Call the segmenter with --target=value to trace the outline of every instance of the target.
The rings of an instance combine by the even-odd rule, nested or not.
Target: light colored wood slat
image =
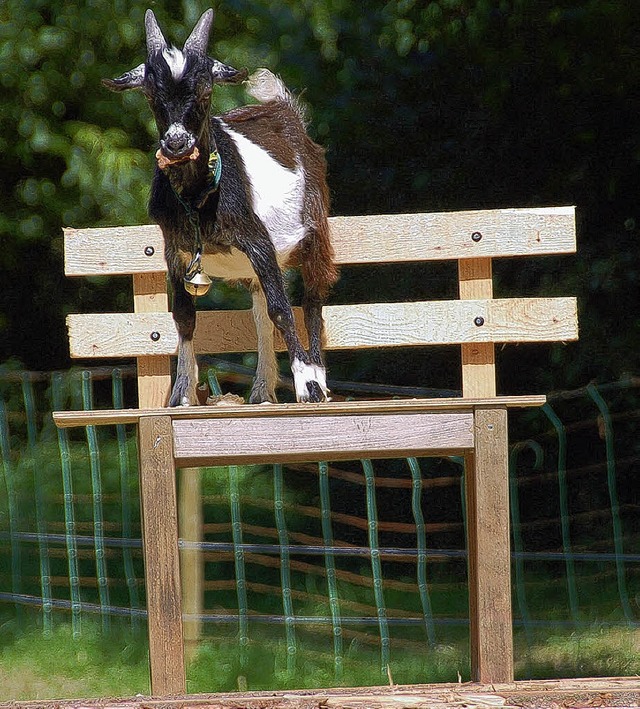
[[[496,396],[495,349],[493,341],[483,343],[462,344],[461,349],[462,379],[463,396]],[[466,300],[489,299],[493,298],[492,262],[489,257],[479,259],[467,259],[459,261],[459,294],[461,299]]]
[[[324,308],[326,349],[356,349],[360,348],[489,342],[523,342],[568,341],[578,338],[576,298],[515,298],[477,301],[447,301],[329,306]],[[142,314],[76,314],[67,317],[71,356],[78,358],[109,357],[133,357],[174,354],[177,347],[177,336],[171,315],[167,313]],[[194,344],[197,354],[255,351],[257,346],[251,311],[212,311],[198,313]],[[284,350],[282,340],[276,340],[278,350]],[[483,325],[474,324],[477,317],[482,318]]]
[[[510,563],[507,409],[492,408],[475,410],[475,451],[465,456],[465,481],[467,513],[471,644],[472,652],[472,679],[484,683],[503,683],[513,681],[513,658]]]
[[[565,341],[577,338],[576,298],[514,298],[510,299],[455,301],[438,301],[418,303],[397,303],[366,305],[330,306],[324,309],[327,346],[332,349],[350,349],[374,347],[440,344],[457,344],[469,342],[520,342]]]
[[[575,251],[575,207],[553,207],[533,209],[512,209],[412,214],[333,217],[329,220],[337,264],[396,262],[511,256],[528,256],[555,253],[570,253]],[[156,225],[65,230],[65,273],[70,276],[166,271],[161,231]],[[149,246],[155,251],[150,257],[144,253]],[[472,234],[482,234],[479,242],[473,239]]]
[[[165,415],[143,417],[139,423],[139,447],[141,510],[144,541],[145,575],[152,694],[160,696],[184,693],[186,688],[178,547],[178,532],[172,426],[170,416]]]
[[[69,276],[92,275],[111,275],[150,272],[167,272],[167,266],[164,257],[164,240],[158,225],[141,225],[139,226],[105,227],[78,229],[68,228],[64,230],[65,252],[65,273]]]
[[[71,356],[78,358],[145,357],[146,356],[175,354],[179,341],[171,313],[113,313],[68,315],[67,322]]]
[[[344,264],[455,259],[575,252],[575,211],[573,207],[537,209],[505,209],[424,214],[380,215],[353,217],[335,217],[331,219],[331,232],[337,261]],[[476,241],[471,237],[475,234],[481,234],[480,240]]]
[[[200,406],[144,411],[138,409],[118,410],[72,411],[53,412],[53,419],[57,426],[62,428],[91,425],[136,424],[142,417],[169,414],[173,420],[211,418],[271,418],[281,416],[307,416],[373,414],[427,412],[446,410],[472,410],[477,407],[494,406],[512,408],[536,407],[546,404],[546,397],[542,395],[529,395],[474,399],[458,398],[414,399],[326,402],[320,404],[292,403],[264,405]]]
[[[399,414],[344,416],[298,416],[256,419],[221,419],[177,420],[173,422],[175,454],[178,465],[213,465],[263,463],[271,462],[357,459],[364,457],[405,457],[427,450],[460,452],[473,446],[473,414],[469,412],[431,412],[406,415]]]
[[[167,404],[171,388],[171,364],[169,356],[145,356],[137,358],[138,404],[140,408],[149,409],[161,407]],[[168,299],[166,287],[166,275],[162,273],[135,273],[133,277],[134,309],[135,313],[166,312],[168,308]]]

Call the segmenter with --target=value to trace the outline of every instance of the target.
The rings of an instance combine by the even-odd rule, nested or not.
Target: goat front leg
[[[263,239],[258,238],[255,242],[243,245],[243,249],[249,259],[258,278],[265,298],[269,317],[277,329],[281,332],[288,350],[297,402],[318,402],[327,400],[326,384],[318,374],[318,369],[311,361],[300,341],[297,334],[291,306],[287,297],[283,278],[272,246],[267,238]]]
[[[169,401],[169,407],[197,405],[198,368],[194,348],[193,341],[196,313],[194,300],[185,290],[182,278],[172,278],[173,294],[173,306],[172,311],[178,334],[178,356],[176,378]]]

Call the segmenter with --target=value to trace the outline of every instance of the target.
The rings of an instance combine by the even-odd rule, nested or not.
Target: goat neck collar
[[[168,173],[168,178],[174,193],[178,200],[188,213],[199,210],[203,207],[209,196],[216,192],[219,187],[222,171],[222,159],[217,149],[213,149],[209,154],[207,165],[206,183],[204,188],[192,197],[188,199],[183,196],[184,185],[174,178],[171,172]],[[162,166],[158,158],[158,165],[162,171],[170,165]]]

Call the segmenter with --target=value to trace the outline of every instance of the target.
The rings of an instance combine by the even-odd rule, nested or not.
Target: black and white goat
[[[214,14],[209,9],[201,17],[181,50],[167,44],[151,9],[145,15],[147,62],[115,79],[102,82],[111,90],[141,89],[149,101],[159,132],[158,164],[152,186],[149,213],[162,229],[173,296],[173,313],[179,336],[177,376],[169,402],[170,406],[195,404],[198,375],[193,343],[195,324],[195,300],[185,289],[185,282],[201,267],[209,276],[243,281],[251,291],[258,338],[258,366],[250,397],[250,403],[275,402],[278,373],[273,344],[273,324],[281,332],[289,353],[297,401],[323,401],[328,395],[321,349],[322,328],[322,304],[337,275],[328,230],[329,199],[323,150],[307,136],[301,109],[279,78],[261,69],[248,80],[248,92],[261,103],[244,106],[217,117],[210,116],[210,99],[214,84],[239,83],[247,79],[247,70],[239,71],[207,56],[207,47]],[[308,353],[298,338],[281,268],[300,265],[305,288],[303,308],[309,339]]]

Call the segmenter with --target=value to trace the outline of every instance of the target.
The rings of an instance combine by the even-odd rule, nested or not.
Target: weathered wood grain
[[[347,264],[385,262],[396,262],[493,257],[575,252],[575,219],[573,207],[539,209],[512,209],[393,215],[378,215],[351,217],[335,217],[330,220],[332,240],[338,263]],[[482,237],[476,242],[472,236],[479,233]]]
[[[452,344],[480,342],[520,342],[569,341],[578,338],[576,298],[510,298],[489,300],[367,304],[328,306],[324,308],[326,349],[354,349],[384,347]],[[170,313],[117,313],[113,314],[74,314],[67,317],[71,356],[75,358],[134,357],[175,354],[177,347],[177,333]],[[194,345],[198,354],[256,351],[257,341],[251,311],[211,311],[198,313]],[[277,339],[276,346],[281,352],[284,348],[283,340]],[[482,325],[477,325],[477,318],[482,318]]]
[[[536,709],[543,707],[596,707],[603,709],[640,706],[640,681],[635,677],[622,678],[593,678],[517,681],[504,684],[482,684],[474,682],[401,685],[348,688],[329,688],[314,690],[257,691],[191,695],[179,697],[152,698],[139,696],[126,699],[105,698],[100,700],[62,700],[13,701],[0,703],[0,709],[80,709],[89,705],[97,709],[197,709],[237,709],[243,707],[254,709],[326,709],[330,706],[369,709],[404,709],[408,707],[415,709],[487,709],[493,707]]]
[[[98,275],[119,275],[150,272],[166,272],[167,268],[164,256],[164,240],[158,225],[140,225],[138,226],[104,227],[79,229],[71,228],[64,229],[65,257],[65,272],[67,276]]]
[[[494,396],[496,392],[495,353],[495,346],[493,342],[481,342],[461,345],[462,381],[463,396]],[[460,260],[458,264],[459,282],[459,295],[462,300],[470,300],[489,299],[493,297],[492,262],[490,258]]]
[[[504,407],[478,408],[474,413],[475,449],[465,455],[465,483],[467,520],[472,680],[480,682],[493,683],[513,681],[513,652],[510,573],[510,556],[507,411]]]
[[[418,261],[509,256],[575,252],[575,209],[571,207],[552,207],[537,209],[511,209],[412,214],[334,217],[329,220],[337,264],[349,264]],[[163,240],[159,227],[155,225],[77,229],[65,229],[65,273],[70,276],[118,274],[159,271],[166,271]],[[472,237],[475,233],[482,236],[477,242]]]
[[[404,457],[428,450],[460,452],[473,446],[473,415],[469,412],[433,412],[429,413],[370,415],[284,416],[255,419],[223,418],[173,421],[177,466],[265,463],[272,462],[358,459],[364,457]]]
[[[140,487],[145,569],[145,577],[148,620],[149,648],[152,692],[158,696],[184,693],[186,688],[178,547],[178,533],[176,491],[171,418],[166,415],[143,417],[139,422]]]
[[[137,358],[138,400],[139,407],[145,409],[151,409],[167,405],[171,388],[171,364],[169,355],[163,356],[143,356]],[[164,273],[135,273],[133,277],[134,309],[135,313],[166,312],[168,308],[168,299],[166,287],[166,277]]]
[[[202,615],[204,604],[204,567],[201,550],[193,546],[188,546],[180,549],[180,564],[185,652],[185,657],[187,665],[195,657],[202,632]],[[181,540],[198,543],[203,541],[203,508],[201,496],[201,478],[202,472],[200,468],[183,468],[178,473],[180,479],[178,507],[179,536]]]
[[[542,406],[547,401],[544,395],[529,395],[483,398],[479,399],[457,398],[373,400],[332,402],[324,402],[319,404],[301,403],[291,403],[263,405],[199,406],[143,411],[136,409],[62,411],[53,413],[53,419],[57,426],[62,428],[91,425],[136,424],[142,417],[167,414],[174,420],[211,418],[266,418],[282,416],[320,416],[328,415],[337,416],[359,414],[374,414],[424,412],[434,412],[444,410],[454,410],[470,411],[477,407],[495,405],[510,408],[522,408]]]

